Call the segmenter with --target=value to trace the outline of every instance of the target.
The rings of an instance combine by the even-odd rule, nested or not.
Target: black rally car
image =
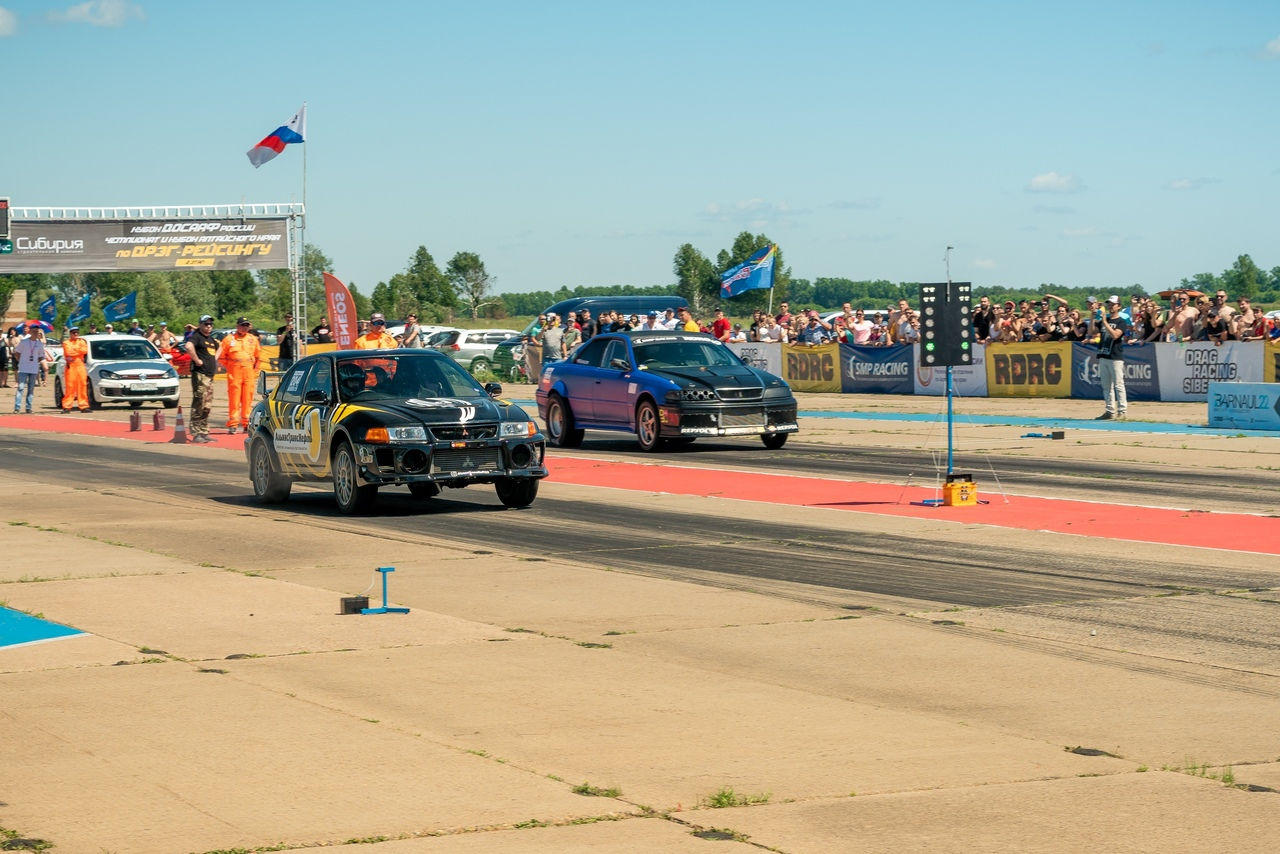
[[[284,502],[297,481],[331,481],[339,510],[350,515],[370,508],[380,487],[405,485],[416,498],[432,498],[444,487],[458,488],[480,483],[493,484],[499,499],[508,507],[526,507],[536,498],[539,480],[549,474],[544,466],[545,438],[521,408],[498,398],[502,388],[495,383],[483,387],[450,357],[428,349],[335,351],[309,356],[296,362],[251,414],[245,449],[255,496],[266,503]]]

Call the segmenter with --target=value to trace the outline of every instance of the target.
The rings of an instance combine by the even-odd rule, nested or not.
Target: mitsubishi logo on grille
[[[465,439],[470,437],[470,433],[468,428],[464,426],[461,431],[461,436]]]

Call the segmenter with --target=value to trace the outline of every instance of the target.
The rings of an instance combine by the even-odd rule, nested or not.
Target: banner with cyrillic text
[[[253,270],[289,268],[288,218],[241,219],[132,220],[12,222],[12,252],[0,255],[0,273],[102,272],[200,270]]]
[[[779,343],[727,343],[728,348],[740,357],[744,362],[752,367],[769,372],[777,376],[782,376],[782,349]]]

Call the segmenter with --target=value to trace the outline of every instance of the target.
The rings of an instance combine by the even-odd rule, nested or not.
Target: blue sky
[[[1198,272],[1220,272],[1246,252],[1264,269],[1280,265],[1275,199],[1280,188],[1280,4],[1269,2],[880,3],[616,2],[169,2],[0,0],[0,71],[7,83],[0,149],[0,190],[15,206],[194,204],[297,201],[301,198],[303,150],[297,145],[255,171],[244,153],[307,102],[307,238],[334,260],[334,273],[365,292],[403,269],[417,246],[425,245],[442,267],[456,251],[477,251],[502,292],[562,286],[671,283],[672,256],[687,241],[712,258],[745,229],[777,241],[794,276],[934,282],[945,276],[944,249],[951,244],[951,277],[984,286],[1066,285],[1160,290]]]

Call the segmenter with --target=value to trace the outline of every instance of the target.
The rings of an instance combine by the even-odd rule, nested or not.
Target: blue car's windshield
[[[652,368],[690,366],[694,367],[707,366],[735,366],[741,364],[730,349],[708,337],[704,340],[688,339],[668,340],[635,344],[636,363],[641,367]]]
[[[375,356],[338,360],[337,375],[341,399],[345,401],[360,400],[454,397],[468,398],[485,396],[486,392],[471,375],[451,359],[431,358],[422,354],[407,353],[402,355],[380,352]]]

